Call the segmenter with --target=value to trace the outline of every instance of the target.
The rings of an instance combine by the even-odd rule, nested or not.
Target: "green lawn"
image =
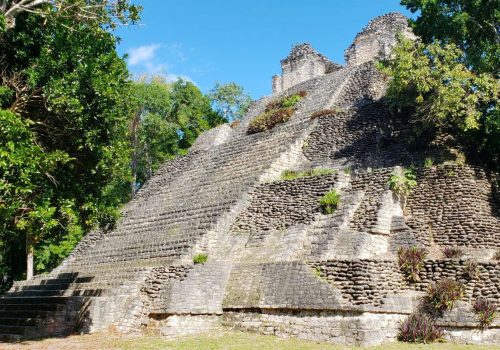
[[[250,333],[232,332],[225,331],[217,333],[185,337],[174,340],[168,340],[153,336],[125,336],[114,333],[103,333],[55,339],[49,339],[12,344],[0,344],[0,349],[11,350],[15,349],[52,350],[84,350],[88,349],[113,350],[117,349],[130,350],[136,349],[145,350],[161,349],[192,350],[198,349],[209,350],[252,350],[256,349],[263,350],[300,350],[338,350],[353,349],[353,347],[334,345],[294,339],[284,339],[272,336],[264,336]],[[392,343],[375,347],[364,348],[372,350],[403,350],[408,349],[445,350],[500,350],[500,346],[486,346],[460,345],[449,343],[443,343],[427,345],[419,344]]]

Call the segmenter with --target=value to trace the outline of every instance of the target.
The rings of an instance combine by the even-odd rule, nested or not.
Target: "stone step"
[[[63,304],[1,304],[0,307],[0,312],[3,311],[28,311],[32,310],[43,311],[59,311],[63,309],[65,305]]]
[[[21,305],[42,304],[63,304],[67,302],[67,298],[63,297],[0,297],[0,306],[7,305]]]

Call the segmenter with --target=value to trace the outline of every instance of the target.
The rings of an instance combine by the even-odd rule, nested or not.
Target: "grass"
[[[193,262],[196,264],[202,264],[208,261],[208,255],[204,253],[198,253],[200,254],[196,254],[193,258]]]
[[[280,179],[283,180],[291,180],[306,177],[318,176],[319,175],[333,174],[337,171],[331,169],[323,168],[313,168],[308,170],[302,171],[286,170],[282,172]]]
[[[91,335],[75,336],[63,338],[55,338],[36,341],[30,341],[14,344],[8,344],[0,343],[0,349],[5,350],[50,350],[54,349],[61,350],[85,350],[89,349],[112,350],[151,350],[155,349],[172,350],[250,350],[256,349],[263,350],[333,350],[359,349],[380,350],[469,350],[500,350],[500,346],[492,345],[483,346],[469,345],[462,345],[451,343],[419,344],[412,344],[396,342],[373,347],[361,348],[349,346],[335,345],[295,339],[285,339],[272,336],[266,336],[250,333],[222,331],[208,334],[203,334],[169,340],[156,336],[129,336],[112,333],[99,333]]]

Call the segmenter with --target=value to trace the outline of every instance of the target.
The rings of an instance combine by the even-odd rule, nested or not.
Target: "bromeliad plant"
[[[443,250],[443,254],[446,258],[457,259],[463,257],[464,253],[463,249],[462,249],[458,247],[445,247]]]
[[[421,271],[424,266],[424,260],[427,255],[427,251],[423,248],[413,247],[410,248],[402,247],[398,249],[398,264],[400,268],[405,275],[409,282],[419,282],[420,280],[419,272]]]
[[[425,304],[429,306],[434,310],[440,313],[447,310],[451,310],[454,306],[456,301],[460,300],[463,296],[465,291],[463,285],[459,282],[452,279],[446,278],[442,279],[429,285],[427,289],[427,294],[424,298]]]
[[[424,314],[417,313],[409,316],[405,321],[400,324],[398,335],[398,340],[406,342],[423,343],[429,343],[440,339],[443,335],[443,330],[435,324],[434,319]]]
[[[492,301],[482,297],[478,297],[473,305],[473,310],[479,320],[480,326],[483,330],[484,329],[488,328],[493,322],[497,315],[497,304]]]

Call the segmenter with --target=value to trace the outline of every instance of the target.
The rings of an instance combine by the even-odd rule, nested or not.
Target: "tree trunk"
[[[26,278],[27,280],[31,280],[33,278],[34,274],[34,250],[33,246],[32,241],[30,238],[29,234],[27,234],[26,239],[26,247],[27,261],[26,259],[27,265],[27,271]]]
[[[132,121],[131,128],[131,132],[132,154],[131,169],[132,173],[131,192],[131,198],[133,198],[135,194],[136,190],[137,173],[138,157],[138,130],[140,119],[141,111],[136,112]]]

